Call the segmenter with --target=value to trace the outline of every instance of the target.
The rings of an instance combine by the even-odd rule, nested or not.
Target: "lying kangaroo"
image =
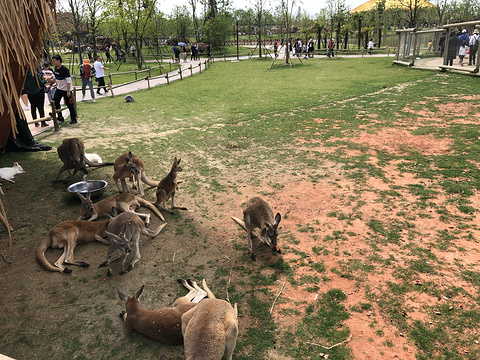
[[[244,221],[234,217],[232,217],[233,220],[247,231],[248,241],[248,247],[250,256],[254,262],[256,260],[256,256],[253,250],[251,235],[253,229],[258,228],[261,230],[261,238],[271,249],[281,253],[281,249],[277,246],[278,226],[281,220],[281,216],[279,212],[273,218],[273,211],[271,206],[265,201],[259,197],[253,197],[247,202],[245,210],[243,211]]]
[[[183,343],[182,330],[182,315],[197,305],[200,300],[207,296],[214,296],[210,290],[204,291],[197,286],[195,282],[189,280],[190,284],[182,279],[178,279],[180,283],[190,291],[186,295],[175,300],[172,307],[150,311],[140,306],[139,298],[143,291],[144,287],[143,285],[133,297],[128,297],[124,293],[117,289],[118,294],[121,300],[125,301],[126,310],[119,315],[124,320],[124,328],[127,335],[134,330],[140,333],[169,345],[177,345]],[[203,281],[204,287],[206,287],[205,279]]]
[[[134,213],[130,212],[124,212],[119,215],[111,219],[107,230],[107,234],[109,243],[109,247],[107,251],[107,260],[98,267],[108,266],[108,270],[107,275],[112,275],[112,270],[110,266],[110,263],[123,256],[123,262],[122,271],[119,273],[122,275],[132,270],[141,257],[139,249],[139,245],[140,235],[143,234],[153,238],[156,237],[167,224],[166,223],[159,226],[156,231],[152,231],[146,228],[142,219]],[[125,270],[125,262],[130,249],[130,245],[133,241],[135,248],[135,254],[134,258],[128,267]]]
[[[177,173],[184,170],[179,166],[181,159],[177,159],[175,156],[174,161],[169,174],[160,181],[157,188],[156,194],[157,200],[153,205],[159,206],[159,208],[173,214],[173,209],[187,210],[187,208],[181,207],[176,207],[174,202],[174,198],[176,190],[178,189],[177,185],[180,181],[177,181]],[[167,209],[166,202],[171,198],[172,203],[171,210]]]
[[[93,222],[82,220],[76,220],[72,221],[66,221],[56,225],[52,229],[49,233],[40,243],[37,250],[37,259],[41,265],[51,272],[71,273],[73,271],[68,268],[63,267],[63,263],[86,267],[90,266],[85,262],[74,260],[74,250],[77,244],[87,243],[96,240],[108,244],[107,238],[107,230],[110,220],[103,222]],[[44,255],[48,247],[65,249],[63,253],[53,266],[48,261]]]
[[[90,193],[88,193],[86,197],[77,192],[77,194],[82,202],[81,214],[80,215],[79,220],[83,220],[83,219],[91,221],[104,217],[111,216],[115,216],[119,213],[126,212],[131,212],[145,219],[145,224],[148,226],[150,222],[150,215],[135,212],[135,209],[141,206],[147,207],[149,209],[154,213],[163,221],[165,221],[164,217],[158,209],[149,202],[140,197],[130,193],[123,193],[108,197],[94,204],[90,198]]]
[[[209,295],[209,298],[203,300],[197,305],[182,315],[182,334],[184,338],[184,344],[186,360],[204,359],[213,360],[231,360],[236,343],[238,332],[237,304],[233,307],[226,301],[213,298]]]
[[[129,152],[122,155],[115,160],[114,167],[115,174],[114,172],[113,178],[115,182],[120,193],[125,192],[129,192],[129,190],[125,179],[128,178],[133,179],[133,184],[137,183],[138,188],[140,197],[143,197],[144,193],[142,184],[142,180],[146,184],[150,186],[158,186],[159,182],[152,181],[146,176],[145,172],[145,168],[143,163],[140,158],[131,152]],[[120,188],[120,181],[122,186]]]
[[[88,172],[86,165],[97,167],[110,166],[115,164],[111,163],[95,163],[88,160],[85,156],[84,144],[77,138],[68,138],[63,140],[63,143],[57,148],[57,152],[63,164],[58,173],[56,179],[52,181],[52,185],[53,185],[59,182],[65,182],[75,175],[78,171],[82,171],[84,174],[84,179]],[[69,175],[59,180],[61,174],[68,169]]]

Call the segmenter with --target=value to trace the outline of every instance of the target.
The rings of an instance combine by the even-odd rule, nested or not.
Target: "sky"
[[[296,0],[297,5],[294,9],[294,13],[296,13],[298,6],[299,6],[309,14],[313,17],[318,13],[320,9],[326,7],[326,0]],[[163,13],[167,14],[171,14],[173,7],[177,5],[178,6],[186,5],[188,8],[189,0],[160,0],[160,8]],[[241,9],[253,8],[254,0],[232,0],[234,8]],[[346,0],[346,5],[352,9],[362,4],[368,0]],[[281,2],[277,0],[267,1],[267,6],[275,6]],[[272,5],[268,5],[269,3]]]

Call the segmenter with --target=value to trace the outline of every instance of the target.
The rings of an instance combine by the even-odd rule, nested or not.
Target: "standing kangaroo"
[[[253,229],[258,228],[261,230],[261,238],[271,249],[281,253],[281,249],[277,246],[278,226],[281,220],[281,216],[279,212],[273,218],[273,209],[267,202],[259,197],[253,197],[247,202],[245,210],[243,211],[244,221],[234,217],[232,217],[233,220],[247,231],[248,241],[248,247],[250,256],[254,262],[256,260],[256,256],[253,250],[251,235]]]
[[[78,171],[82,171],[84,174],[84,179],[88,172],[86,165],[93,167],[101,167],[115,165],[112,163],[96,163],[92,162],[85,157],[85,151],[84,144],[77,138],[68,138],[63,140],[63,143],[57,148],[57,152],[63,164],[58,173],[56,179],[52,181],[52,185],[53,185],[59,182],[65,182],[75,175]],[[61,174],[67,170],[69,171],[69,175],[59,180]]]
[[[144,165],[140,158],[131,152],[123,154],[116,159],[114,165],[114,172],[113,178],[120,193],[125,192],[129,192],[129,190],[125,179],[128,178],[133,179],[133,183],[137,182],[140,197],[143,197],[144,193],[142,184],[142,180],[146,184],[153,187],[158,186],[159,182],[153,181],[146,177]],[[122,186],[120,188],[120,181]]]
[[[123,256],[123,264],[120,276],[132,270],[141,257],[139,249],[140,234],[146,235],[153,238],[157,236],[167,224],[166,223],[161,225],[154,231],[147,229],[142,219],[137,215],[131,212],[124,212],[119,215],[111,219],[107,231],[109,246],[107,252],[107,260],[102,263],[99,267],[108,266],[108,270],[107,275],[109,276],[113,274],[110,264],[112,262]],[[128,267],[125,270],[125,262],[130,249],[130,245],[133,241],[135,248],[135,254],[134,258]]]
[[[54,226],[47,236],[41,241],[37,249],[37,259],[41,265],[51,272],[71,273],[73,271],[68,268],[63,267],[63,263],[86,267],[90,266],[86,262],[76,261],[74,258],[74,251],[77,244],[88,243],[96,240],[108,244],[107,238],[107,230],[110,220],[103,222],[93,222],[82,220],[76,220],[72,221],[66,221]],[[63,253],[53,266],[48,261],[45,256],[45,252],[49,247],[56,248],[64,248]]]
[[[197,305],[198,302],[207,296],[215,296],[209,291],[205,291],[199,288],[195,282],[189,280],[189,283],[182,279],[178,279],[179,283],[189,290],[186,295],[175,300],[172,307],[155,310],[151,311],[141,307],[139,298],[143,291],[144,287],[143,285],[133,297],[129,297],[117,288],[118,294],[121,300],[125,302],[126,311],[122,312],[120,315],[124,322],[124,327],[126,334],[130,334],[134,330],[140,333],[169,345],[177,345],[183,343],[182,328],[182,315]],[[207,285],[203,279],[204,287]]]
[[[187,210],[187,208],[175,206],[174,197],[177,189],[177,185],[180,181],[177,181],[177,173],[183,171],[183,170],[180,166],[181,159],[177,159],[175,156],[174,161],[169,174],[160,181],[157,188],[156,195],[157,199],[154,205],[159,206],[159,208],[173,214],[173,209]],[[171,210],[167,209],[166,203],[171,197]]]
[[[149,202],[140,197],[130,193],[123,193],[108,197],[94,204],[90,198],[90,193],[88,193],[86,197],[77,192],[77,194],[82,202],[81,214],[80,215],[79,220],[83,220],[83,219],[91,221],[104,217],[110,216],[114,216],[119,213],[126,212],[131,212],[145,219],[145,222],[148,227],[150,220],[150,214],[144,214],[135,212],[136,208],[142,206],[146,207],[158,216],[163,221],[165,221],[164,217],[158,209]]]
[[[182,315],[182,334],[184,338],[184,345],[186,360],[206,359],[211,360],[231,360],[238,334],[237,304],[232,307],[227,301],[214,298],[214,295],[208,289],[205,284],[204,288],[209,295],[207,299],[202,300],[199,304]]]

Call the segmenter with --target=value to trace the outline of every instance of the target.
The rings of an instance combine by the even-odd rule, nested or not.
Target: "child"
[[[459,49],[459,53],[460,65],[463,66],[463,62],[464,58],[467,54],[468,50],[468,45],[467,41],[463,40]]]

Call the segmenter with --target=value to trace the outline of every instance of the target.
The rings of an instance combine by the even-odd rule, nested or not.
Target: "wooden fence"
[[[143,81],[147,81],[148,90],[151,88],[150,81],[156,79],[165,78],[167,84],[170,84],[170,81],[174,81],[177,76],[182,80],[186,71],[190,71],[190,76],[193,76],[194,69],[198,67],[200,74],[202,70],[202,66],[205,69],[211,65],[209,59],[203,62],[199,62],[197,66],[190,65],[187,69],[182,70],[181,64],[171,62],[167,65],[159,65],[160,71],[160,75],[152,77],[150,76],[151,72],[154,68],[117,73],[110,73],[108,86],[110,91],[110,96],[114,97],[114,89],[137,82]],[[28,124],[53,120],[55,132],[59,130],[59,123],[57,118],[57,114],[69,108],[65,105],[59,109],[55,109],[55,104],[53,100],[50,104],[51,110],[48,116],[41,118],[27,121]],[[113,76],[124,75],[126,74],[134,74],[135,80],[125,83],[113,85]],[[81,87],[77,87],[77,76],[74,76],[75,85],[72,90],[72,98],[75,111],[77,110],[75,93],[82,90]],[[167,67],[170,69],[163,74],[161,73],[163,67]],[[148,71],[148,76],[139,78],[139,74],[147,73]],[[100,89],[97,85],[94,89]],[[174,69],[172,72],[172,65]]]

